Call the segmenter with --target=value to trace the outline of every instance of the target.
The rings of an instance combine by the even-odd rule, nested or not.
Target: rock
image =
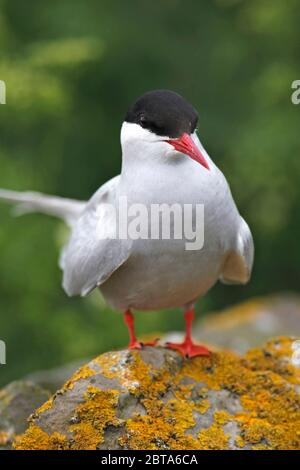
[[[300,300],[299,296],[291,295],[281,295],[262,298],[256,298],[227,309],[222,312],[213,313],[209,315],[202,321],[201,320],[195,325],[194,332],[194,336],[196,340],[231,350],[243,354],[251,348],[261,346],[271,337],[282,336],[298,336],[300,339]]]
[[[34,410],[50,397],[50,392],[45,391],[40,387],[28,381],[17,381],[11,383],[0,391],[0,450],[10,449],[14,436],[24,432],[27,426],[27,418]]]
[[[261,349],[253,349],[242,358],[233,353],[224,351],[212,353],[211,357],[185,360],[175,352],[161,348],[146,348],[140,351],[109,352],[98,357],[77,371],[67,383],[48,401],[35,412],[25,433],[16,438],[14,447],[21,450],[65,449],[134,449],[160,450],[171,449],[300,449],[300,370],[291,364],[292,338],[279,338],[269,342]]]

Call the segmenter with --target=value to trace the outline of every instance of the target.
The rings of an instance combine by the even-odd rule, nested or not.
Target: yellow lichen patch
[[[121,366],[122,362],[122,358],[125,352],[112,352],[114,353],[104,354],[101,356],[94,359],[94,363],[99,366],[100,366],[101,372],[106,378],[112,379],[116,379],[120,384],[122,386],[126,388],[129,387],[134,387],[135,383],[132,379],[129,370],[125,367]],[[136,386],[140,385],[137,381]]]
[[[125,352],[116,352],[108,354],[105,354],[96,359],[95,361],[100,367],[103,375],[108,378],[117,380],[123,388],[128,388],[133,394],[137,393],[140,396],[144,391],[147,395],[149,391],[153,392],[153,385],[155,382],[155,388],[159,388],[162,383],[158,380],[154,380],[151,376],[151,367],[144,362],[137,351],[132,351],[130,355],[131,361],[125,366],[121,363]],[[156,393],[160,392],[156,389]]]
[[[262,419],[255,419],[253,418],[243,424],[241,423],[241,430],[243,434],[243,442],[252,444],[252,448],[257,450],[260,446],[264,446],[264,448],[275,450],[299,450],[300,446],[300,440],[299,423],[289,423],[273,425]]]
[[[80,380],[82,379],[86,379],[90,377],[95,375],[96,373],[95,371],[91,369],[88,365],[84,365],[86,366],[81,367],[64,386],[63,388],[64,390],[69,389],[73,389],[75,383]]]
[[[197,449],[202,450],[224,450],[228,449],[228,444],[229,438],[224,432],[223,428],[214,423],[209,428],[201,430],[198,436],[198,441],[199,443]]]
[[[174,382],[175,377],[171,375],[170,370],[166,367],[156,370],[148,364],[144,363],[139,354],[135,352],[133,355],[134,359],[127,367],[126,381],[133,383],[138,382],[139,386],[131,389],[131,393],[137,397],[145,408],[147,415],[143,416],[136,416],[127,420],[126,427],[127,434],[119,440],[120,445],[124,447],[137,450],[142,449],[197,449],[197,441],[190,435],[186,434],[186,430],[192,428],[195,424],[195,420],[193,414],[194,406],[193,401],[188,399],[190,395],[192,387],[191,385],[179,385],[180,378],[173,388],[173,397],[164,403],[161,399],[167,392],[170,384]]]
[[[264,348],[258,348],[250,350],[246,355],[244,362],[246,366],[252,370],[269,370],[274,372],[291,383],[296,384],[300,384],[300,369],[292,365],[291,358],[293,353],[292,346],[292,339],[285,337],[281,337],[268,341]]]
[[[270,424],[285,423],[287,416],[289,422],[300,420],[300,410],[299,395],[292,389],[287,390],[284,383],[282,383],[282,388],[277,390],[275,393],[271,390],[261,390],[259,386],[256,387],[246,395],[241,397],[241,402],[245,409],[251,411],[253,416],[263,419],[267,418]]]
[[[185,428],[178,425],[178,423],[175,419],[168,422],[163,413],[161,416],[156,416],[155,419],[148,415],[146,416],[142,416],[128,420],[127,425],[127,435],[119,439],[119,443],[123,447],[135,450],[156,450],[163,449],[186,450],[196,450],[198,447],[197,440],[190,435],[184,433]]]
[[[225,351],[221,353],[214,353],[208,358],[197,357],[192,360],[194,361],[186,361],[180,373],[181,376],[187,376],[198,382],[204,382],[210,389],[217,390],[224,388],[229,389],[233,392],[240,394],[244,392],[247,387],[247,380],[249,376],[248,372],[245,367],[241,364],[240,359],[236,354]]]
[[[256,445],[254,445],[252,446],[252,450],[256,451],[261,450],[270,450],[270,447],[266,445],[260,444]]]
[[[71,445],[74,450],[96,450],[98,445],[103,442],[104,431],[107,425],[119,426],[120,422],[115,416],[116,408],[118,401],[119,392],[114,390],[103,391],[95,387],[89,386],[85,395],[85,401],[76,407],[75,411],[75,415],[77,423],[70,426],[69,431],[74,433],[74,444]]]
[[[233,416],[228,413],[229,412],[217,410],[214,414],[214,422],[220,426],[222,426],[227,423],[227,422],[232,420]]]
[[[244,364],[248,366],[248,391],[241,396],[241,402],[245,411],[234,418],[240,425],[244,443],[253,445],[257,448],[282,449],[300,449],[300,398],[293,385],[300,383],[298,373],[290,362],[292,340],[285,338],[280,338],[267,343],[266,348],[252,350],[246,356]]]
[[[231,421],[235,418],[226,412],[222,411],[216,411],[214,414],[214,421],[212,425],[208,428],[201,430],[198,435],[198,449],[203,450],[224,450],[228,449],[229,436],[225,432],[223,427],[230,419]]]
[[[300,434],[299,429],[300,421],[288,423],[271,424],[266,419],[257,419],[253,418],[248,420],[246,416],[241,416],[236,420],[239,422],[244,444],[250,444],[252,449],[253,446],[264,444],[263,445],[271,450],[299,450],[300,446]]]
[[[77,425],[72,426],[72,430],[75,436],[74,443],[72,446],[72,450],[96,450],[98,445],[103,441],[103,429],[101,433],[90,423],[82,423]]]
[[[137,450],[150,449],[148,450],[171,449],[181,450],[188,449],[197,449],[197,441],[190,435],[185,432],[196,424],[193,414],[193,403],[177,398],[168,400],[167,403],[157,399],[155,404],[148,400],[143,401],[147,411],[147,415],[143,416],[137,416],[127,421],[126,426],[127,431],[126,436],[120,439],[120,445],[126,448]]]
[[[241,450],[244,446],[245,448],[245,443],[244,439],[240,436],[237,436],[235,440],[235,443],[236,447],[240,448]]]
[[[50,409],[51,409],[52,405],[53,405],[54,399],[52,396],[49,400],[44,403],[41,407],[37,409],[36,413],[39,414],[41,414]]]
[[[211,405],[210,404],[209,400],[203,400],[196,404],[195,403],[194,409],[200,413],[201,414],[205,414],[209,409]]]
[[[56,432],[51,435],[49,435],[40,428],[32,424],[24,435],[17,437],[14,443],[14,448],[17,450],[66,450],[68,446],[67,447],[66,437]]]
[[[134,360],[128,368],[128,378],[132,383],[138,382],[140,387],[134,387],[132,393],[140,397],[145,397],[143,401],[145,404],[145,400],[154,400],[166,392],[167,385],[171,383],[172,379],[170,372],[167,368],[163,368],[157,370],[152,367],[144,362],[139,354],[136,351],[134,355]]]

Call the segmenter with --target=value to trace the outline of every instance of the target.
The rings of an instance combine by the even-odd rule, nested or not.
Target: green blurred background
[[[256,247],[255,267],[251,283],[245,287],[216,286],[198,305],[198,311],[208,312],[253,296],[286,290],[299,291],[300,265],[300,137],[300,107],[291,103],[291,82],[299,78],[300,9],[298,0],[204,0],[116,1],[100,0],[0,0],[0,77],[7,85],[7,105],[0,105],[0,187],[22,190],[29,189],[87,200],[102,183],[120,171],[119,131],[126,109],[134,99],[147,90],[158,88],[169,88],[181,93],[197,107],[200,115],[199,134],[208,151],[227,176],[239,207],[252,229]],[[0,204],[0,338],[7,343],[7,365],[0,368],[0,384],[37,369],[50,367],[125,345],[128,336],[120,316],[106,307],[98,292],[83,300],[78,298],[69,299],[61,289],[61,274],[57,265],[59,250],[68,232],[61,222],[42,215],[28,215],[22,218],[10,218],[10,207]],[[166,331],[183,328],[182,315],[178,312],[142,314],[137,317],[137,332]]]

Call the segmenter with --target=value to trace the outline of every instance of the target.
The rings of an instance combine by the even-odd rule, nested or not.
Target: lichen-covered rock
[[[15,381],[10,384],[1,390],[0,391],[0,450],[5,450],[10,449],[15,435],[23,433],[28,425],[27,420],[28,416],[39,406],[43,403],[50,397],[50,393],[37,385],[27,381]]]
[[[176,352],[160,348],[146,348],[141,351],[122,351],[103,354],[82,368],[47,402],[33,414],[28,430],[15,441],[15,449],[145,449],[149,450],[182,449],[300,449],[300,370],[291,364],[291,338],[281,338],[269,341],[263,349],[251,350],[242,358],[230,352],[214,352],[210,358],[196,358],[184,361]]]

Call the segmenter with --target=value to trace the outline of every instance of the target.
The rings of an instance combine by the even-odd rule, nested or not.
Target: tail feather
[[[63,219],[69,225],[73,225],[80,215],[86,204],[86,202],[53,196],[46,195],[36,192],[17,192],[8,190],[0,189],[0,199],[4,200],[10,203],[15,203],[16,205],[14,212],[18,215],[31,212],[39,212],[54,216]]]

